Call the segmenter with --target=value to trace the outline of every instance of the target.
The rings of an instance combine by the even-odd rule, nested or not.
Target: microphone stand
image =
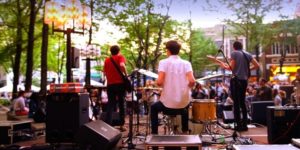
[[[129,128],[128,137],[123,143],[123,144],[127,142],[127,146],[128,150],[135,149],[136,145],[134,144],[133,143],[133,123],[134,107],[134,79],[137,74],[138,70],[134,70],[129,76],[131,79],[131,84],[133,91],[132,89],[131,96],[132,100],[131,102],[131,106],[129,108]],[[139,125],[139,120],[138,115],[140,114],[137,114],[137,125]],[[137,101],[138,103],[138,98]],[[123,148],[125,148],[124,146]]]
[[[131,96],[132,98],[131,105],[129,109],[129,126],[128,139],[124,142],[127,142],[127,147],[129,150],[131,149],[135,149],[135,146],[137,145],[133,144],[132,139],[133,141],[133,111],[134,107],[133,109],[134,93],[134,77],[136,73],[136,71],[134,71],[129,75],[131,78],[131,84],[133,91],[132,89]]]

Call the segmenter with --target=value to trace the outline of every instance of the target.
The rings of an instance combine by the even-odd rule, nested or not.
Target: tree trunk
[[[36,0],[30,0],[30,21],[29,25],[28,40],[27,57],[27,63],[26,74],[25,87],[25,91],[30,91],[31,89],[32,81],[33,63],[33,57],[34,39],[34,31],[36,15],[35,12],[35,8]]]
[[[17,93],[18,91],[17,87],[19,83],[20,67],[21,58],[22,48],[22,21],[21,19],[22,15],[22,11],[20,5],[20,0],[17,0],[17,7],[18,11],[17,16],[17,24],[16,47],[16,51],[14,63],[13,70],[14,75],[13,80],[13,99],[17,97]]]
[[[43,24],[43,32],[42,30],[43,34],[42,39],[41,56],[41,75],[40,90],[41,88],[40,93],[41,95],[46,96],[47,86],[47,58],[48,42],[48,36],[49,28],[47,24]]]

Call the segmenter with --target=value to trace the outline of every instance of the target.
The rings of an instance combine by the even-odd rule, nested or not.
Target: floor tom
[[[196,122],[205,122],[212,121],[216,120],[216,101],[212,99],[194,99],[192,102],[192,120]]]

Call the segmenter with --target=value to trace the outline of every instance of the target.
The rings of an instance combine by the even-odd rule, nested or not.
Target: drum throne
[[[163,122],[164,134],[167,135],[175,135],[180,133],[181,129],[181,117],[180,117],[183,113],[183,111],[186,111],[186,108],[181,108],[183,109],[167,109],[163,111]]]

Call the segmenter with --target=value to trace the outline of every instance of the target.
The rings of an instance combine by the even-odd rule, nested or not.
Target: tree
[[[194,53],[190,56],[192,61],[191,61],[195,74],[195,76],[201,76],[201,73],[210,67],[207,66],[208,59],[206,57],[207,55],[211,55],[216,53],[217,49],[216,45],[213,41],[213,40],[206,38],[205,37],[203,33],[200,29],[195,29],[197,30],[192,30],[190,41],[190,51],[192,51]]]
[[[132,68],[140,68],[149,69],[150,64],[154,69],[161,53],[162,37],[166,37],[170,33],[165,33],[167,26],[170,26],[169,21],[168,10],[173,0],[165,2],[167,3],[160,5],[167,9],[166,15],[157,14],[153,12],[154,6],[153,1],[138,0],[134,1],[126,1],[118,0],[113,2],[109,0],[104,0],[97,3],[97,9],[95,9],[97,12],[102,14],[104,18],[108,18],[110,22],[111,22],[118,27],[124,32],[128,35],[120,41],[121,45],[124,50],[123,52],[127,57]],[[175,33],[173,29],[168,31],[172,31]]]
[[[270,38],[268,37],[264,37],[264,35],[268,35],[265,31],[269,31],[263,23],[263,20],[267,13],[280,10],[283,2],[283,0],[274,0],[270,1],[256,0],[233,0],[229,1],[225,0],[219,0],[219,2],[223,4],[230,10],[234,13],[235,19],[226,19],[225,22],[229,25],[233,27],[232,33],[238,36],[242,36],[246,37],[246,49],[250,51],[253,51],[257,45],[261,45],[262,46],[271,44],[269,43],[263,43],[265,38]]]
[[[36,6],[36,0],[30,0],[30,19],[29,24],[28,39],[27,56],[27,62],[26,75],[25,86],[25,90],[27,91],[31,90],[32,79],[33,63],[33,58],[34,40],[34,32],[36,16],[36,9],[35,4]]]

